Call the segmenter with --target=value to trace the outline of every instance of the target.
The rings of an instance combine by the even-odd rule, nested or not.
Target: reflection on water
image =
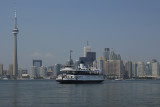
[[[109,80],[105,81],[101,84],[60,84],[53,80],[42,80],[36,81],[0,81],[0,107],[54,107],[91,107],[89,106],[96,107],[150,107],[154,106],[155,107],[159,107],[160,103],[160,90],[159,92],[160,86],[160,81],[151,80],[143,81],[113,81]]]
[[[15,107],[17,107],[18,99],[17,100],[18,96],[18,88],[19,90],[18,86],[18,82],[16,81],[14,81],[13,84],[13,88],[11,89],[14,89],[10,92],[13,92],[13,96],[11,96],[12,100],[12,104],[11,102],[12,105],[10,106]]]

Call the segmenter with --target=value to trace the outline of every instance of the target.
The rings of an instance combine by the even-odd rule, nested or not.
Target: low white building
[[[39,67],[39,76],[45,78],[43,79],[47,78],[47,67],[46,66],[43,66]]]

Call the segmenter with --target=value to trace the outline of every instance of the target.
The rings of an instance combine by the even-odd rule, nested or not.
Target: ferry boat
[[[95,69],[88,69],[83,65],[85,64],[80,64],[78,68],[79,69],[75,69],[71,66],[64,66],[66,67],[60,70],[60,74],[57,76],[56,81],[62,83],[100,83],[104,81],[104,76],[102,71]]]

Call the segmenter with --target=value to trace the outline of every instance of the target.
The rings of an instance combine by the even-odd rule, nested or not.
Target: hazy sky
[[[53,65],[57,63],[62,63],[63,65],[69,57],[69,50],[72,49],[73,51],[73,59],[76,60],[81,56],[83,56],[83,47],[87,44],[87,40],[88,40],[93,52],[97,52],[97,57],[102,56],[104,48],[113,48],[115,52],[121,54],[122,60],[141,61],[150,61],[154,58],[160,61],[160,4],[160,0],[0,0],[0,5],[0,63],[3,63],[6,69],[12,63],[13,51],[13,37],[12,30],[14,26],[14,10],[16,5],[17,13],[17,22],[19,31],[18,38],[18,59],[19,67],[26,68],[32,65],[32,59],[43,59],[43,65]]]

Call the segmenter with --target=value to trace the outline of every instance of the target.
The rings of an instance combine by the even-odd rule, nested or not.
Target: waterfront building
[[[55,64],[54,67],[54,76],[56,76],[60,73],[61,65],[62,64]]]
[[[103,62],[103,71],[104,75],[107,75],[107,69],[108,69],[106,64],[108,60],[107,61],[105,56],[102,57],[98,57],[98,60],[102,60]],[[98,65],[97,64],[97,66],[98,66]]]
[[[132,62],[130,61],[126,61],[125,64],[125,68],[126,76],[125,74],[126,78],[132,78]]]
[[[104,60],[99,60],[98,58],[97,63],[97,69],[99,69],[104,75]]]
[[[159,62],[156,62],[158,61],[154,59],[153,61],[152,59],[152,75],[153,77],[157,77],[160,76],[159,69]]]
[[[38,77],[37,76],[37,67],[33,66],[32,65],[29,69],[29,75],[31,79]]]
[[[19,79],[22,78],[22,69],[19,69],[18,72],[18,77]]]
[[[16,9],[15,12],[14,22],[15,21],[14,27],[12,31],[12,32],[14,36],[14,42],[13,55],[13,77],[16,78],[17,78],[18,74],[18,65],[17,52],[17,35],[19,31],[17,27],[17,22]]]
[[[143,77],[144,75],[144,62],[140,62],[140,60],[137,64],[137,76],[139,77]]]
[[[110,60],[106,61],[106,66],[105,64],[106,68],[105,75],[109,78],[123,78],[124,76],[124,68],[123,61],[121,60]]]
[[[22,74],[22,78],[25,79],[29,79],[30,75],[29,77],[29,74]]]
[[[150,76],[151,78],[152,74],[152,66],[151,62],[146,62],[145,65],[145,69],[144,70],[145,76]]]
[[[43,66],[39,67],[39,77],[43,77],[43,79],[47,78],[47,67],[46,66]]]
[[[3,77],[7,77],[8,70],[3,70]]]
[[[47,77],[53,78],[51,77],[53,77],[54,67],[55,66],[48,66],[47,69]]]
[[[94,69],[98,69],[98,70],[102,71],[103,75],[104,73],[104,60],[100,59],[102,58],[100,56],[98,59],[93,62],[93,67]]]
[[[133,63],[132,66],[132,75],[133,77],[137,77],[137,63]]]
[[[0,64],[0,77],[2,77],[3,73],[3,64]]]
[[[9,64],[9,68],[8,73],[9,74],[11,79],[13,78],[13,64]]]

